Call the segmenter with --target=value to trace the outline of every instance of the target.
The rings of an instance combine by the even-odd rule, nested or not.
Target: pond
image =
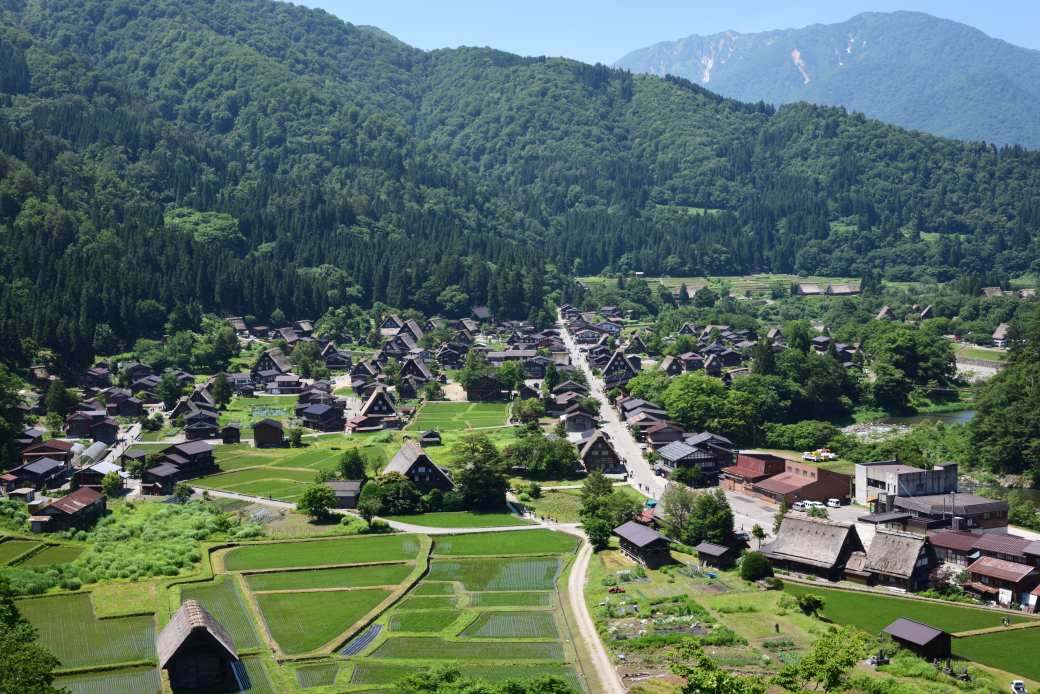
[[[992,492],[1005,494],[1014,491],[1020,493],[1025,499],[1030,501],[1040,509],[1040,489],[1023,489],[991,485],[979,486],[963,484],[958,484],[958,492],[967,493],[977,493],[978,490],[985,490],[988,492]]]
[[[878,420],[878,423],[885,424],[910,426],[928,421],[937,422],[941,422],[947,425],[962,423],[966,423],[974,417],[974,410],[959,410],[955,411],[938,413],[928,413],[915,415],[890,417]]]

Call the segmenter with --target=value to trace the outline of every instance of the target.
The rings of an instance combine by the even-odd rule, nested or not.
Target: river
[[[972,419],[974,415],[974,410],[959,410],[955,411],[936,413],[928,413],[906,416],[898,416],[885,418],[877,421],[881,424],[902,425],[909,426],[922,423],[927,421],[940,422],[948,425],[962,423],[966,423]]]

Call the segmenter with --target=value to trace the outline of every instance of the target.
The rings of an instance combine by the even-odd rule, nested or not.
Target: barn
[[[156,649],[160,668],[167,670],[171,686],[174,691],[194,689],[205,687],[226,687],[236,681],[232,663],[239,661],[233,640],[228,631],[193,598],[184,601],[178,611],[156,639]]]

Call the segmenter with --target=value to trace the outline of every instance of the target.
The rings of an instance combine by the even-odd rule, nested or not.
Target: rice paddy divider
[[[54,674],[59,677],[109,672],[127,670],[144,667],[158,667],[158,658],[154,657],[137,661],[125,662],[110,664],[78,667],[65,669],[61,668],[55,670]]]
[[[309,567],[290,567],[256,570],[258,569],[251,569],[232,571],[228,573],[238,573],[247,578],[254,575],[259,575],[313,571],[325,568],[361,568],[373,566],[394,565],[411,565],[413,561],[389,561],[385,562],[372,562],[353,564],[321,566]],[[256,592],[266,592],[264,591],[253,591]]]

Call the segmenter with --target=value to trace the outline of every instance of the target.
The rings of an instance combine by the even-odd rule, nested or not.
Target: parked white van
[[[832,498],[827,501],[827,506],[833,508],[840,508],[841,504],[839,499]]]
[[[808,506],[807,502],[797,501],[792,506],[792,510],[797,511],[805,511]]]

